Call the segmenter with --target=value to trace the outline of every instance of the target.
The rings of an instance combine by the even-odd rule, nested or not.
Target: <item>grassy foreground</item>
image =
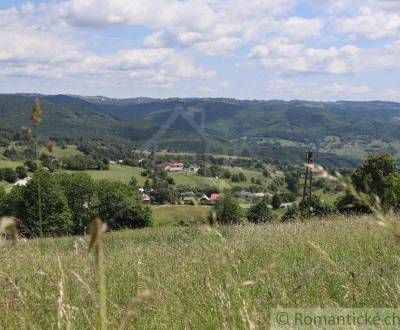
[[[125,328],[156,329],[240,329],[269,328],[269,308],[278,306],[367,307],[398,307],[400,303],[400,246],[391,233],[378,226],[372,218],[336,218],[288,224],[274,224],[259,226],[248,225],[225,227],[157,227],[148,229],[110,233],[106,235],[105,250],[109,329],[118,329],[125,319]],[[68,238],[21,241],[14,247],[8,245],[0,248],[0,328],[12,329],[93,328],[99,326],[95,263],[92,255],[88,255],[87,238],[74,237]]]

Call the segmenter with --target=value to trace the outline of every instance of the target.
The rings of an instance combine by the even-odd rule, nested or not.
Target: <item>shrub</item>
[[[3,168],[1,169],[0,170],[0,180],[4,180],[8,182],[9,183],[15,183],[17,179],[17,175],[15,171],[11,168]]]
[[[299,206],[302,211],[302,215],[307,216],[307,215],[321,217],[335,212],[335,207],[329,205],[325,203],[321,200],[319,196],[313,195],[311,199],[307,199],[303,202],[300,202]]]
[[[298,207],[296,206],[292,206],[288,208],[287,208],[284,214],[282,215],[281,220],[283,222],[287,222],[295,220],[296,218],[300,216],[300,211]]]
[[[265,198],[260,198],[255,204],[250,207],[247,214],[247,218],[249,222],[256,223],[260,223],[271,222],[273,219],[273,215],[271,211],[268,206],[268,200]]]
[[[37,169],[37,164],[36,162],[32,160],[29,160],[24,163],[24,166],[26,166],[30,172],[35,172]]]
[[[27,177],[28,176],[28,172],[25,166],[18,166],[15,171],[17,175],[18,178],[22,179]]]
[[[371,213],[370,207],[361,201],[349,191],[346,191],[345,195],[338,198],[336,201],[335,205],[338,211],[342,213],[351,214]]]
[[[7,195],[5,190],[3,186],[0,186],[0,216],[5,215],[6,211],[6,209]]]

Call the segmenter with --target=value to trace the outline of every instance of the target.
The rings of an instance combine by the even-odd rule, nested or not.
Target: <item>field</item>
[[[17,166],[22,165],[23,165],[24,162],[22,161],[14,161],[2,159],[0,159],[0,168],[11,168],[15,169]]]
[[[207,215],[211,208],[212,207],[206,206],[201,206],[179,205],[155,205],[150,208],[152,209],[153,221],[154,226],[178,225],[181,222],[187,224],[198,222],[206,219]]]
[[[367,307],[397,307],[400,303],[400,289],[398,285],[400,278],[400,246],[391,233],[376,224],[375,219],[363,218],[334,218],[297,223],[256,226],[249,225],[211,228],[205,227],[158,227],[139,230],[108,233],[105,242],[105,266],[106,270],[108,319],[110,329],[127,328],[152,329],[263,329],[269,328],[269,309],[276,306]],[[88,238],[70,237],[19,242],[15,247],[7,246],[0,250],[1,267],[0,280],[0,328],[15,329],[40,329],[63,328],[89,329],[99,326],[98,309],[99,302],[94,257],[88,254]]]

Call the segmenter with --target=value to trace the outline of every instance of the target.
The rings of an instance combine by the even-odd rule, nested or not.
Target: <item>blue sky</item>
[[[103,95],[113,97],[227,97],[250,99],[364,100],[385,100],[400,101],[400,1],[386,0],[133,0],[97,0],[19,1],[1,0],[0,5],[0,93],[25,92],[57,94]]]

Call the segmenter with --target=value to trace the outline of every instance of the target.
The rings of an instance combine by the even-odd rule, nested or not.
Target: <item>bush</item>
[[[24,166],[26,166],[30,172],[34,172],[36,171],[38,167],[37,168],[37,164],[36,162],[32,160],[29,160],[24,163]]]
[[[6,209],[7,195],[5,190],[3,186],[0,186],[0,216],[1,216],[5,215],[6,211]]]
[[[301,201],[299,206],[302,211],[302,215],[304,216],[309,216],[307,215],[320,217],[328,215],[335,212],[335,207],[329,205],[325,203],[321,200],[319,196],[313,195],[311,199],[312,200],[306,199],[304,203]]]
[[[361,201],[356,197],[349,191],[346,191],[345,195],[337,199],[335,205],[337,209],[340,213],[350,214],[354,214],[371,213],[371,211],[370,207]]]
[[[247,218],[249,222],[256,223],[260,223],[271,222],[273,219],[273,215],[271,211],[268,206],[268,202],[266,198],[260,198],[255,204],[250,207],[247,214]]]
[[[9,183],[15,183],[17,180],[17,175],[15,171],[11,168],[3,168],[1,169],[0,170],[0,180],[4,180],[8,182]]]
[[[299,217],[300,215],[300,211],[298,207],[296,206],[292,206],[288,208],[287,208],[284,214],[282,215],[281,220],[283,222],[287,222],[292,221]]]
[[[17,175],[18,178],[21,179],[26,178],[28,176],[28,172],[25,166],[18,166],[15,171]]]
[[[231,194],[227,193],[223,197],[218,199],[215,205],[215,209],[216,219],[217,222],[223,224],[239,224],[242,220],[242,211],[240,207],[238,202]]]

